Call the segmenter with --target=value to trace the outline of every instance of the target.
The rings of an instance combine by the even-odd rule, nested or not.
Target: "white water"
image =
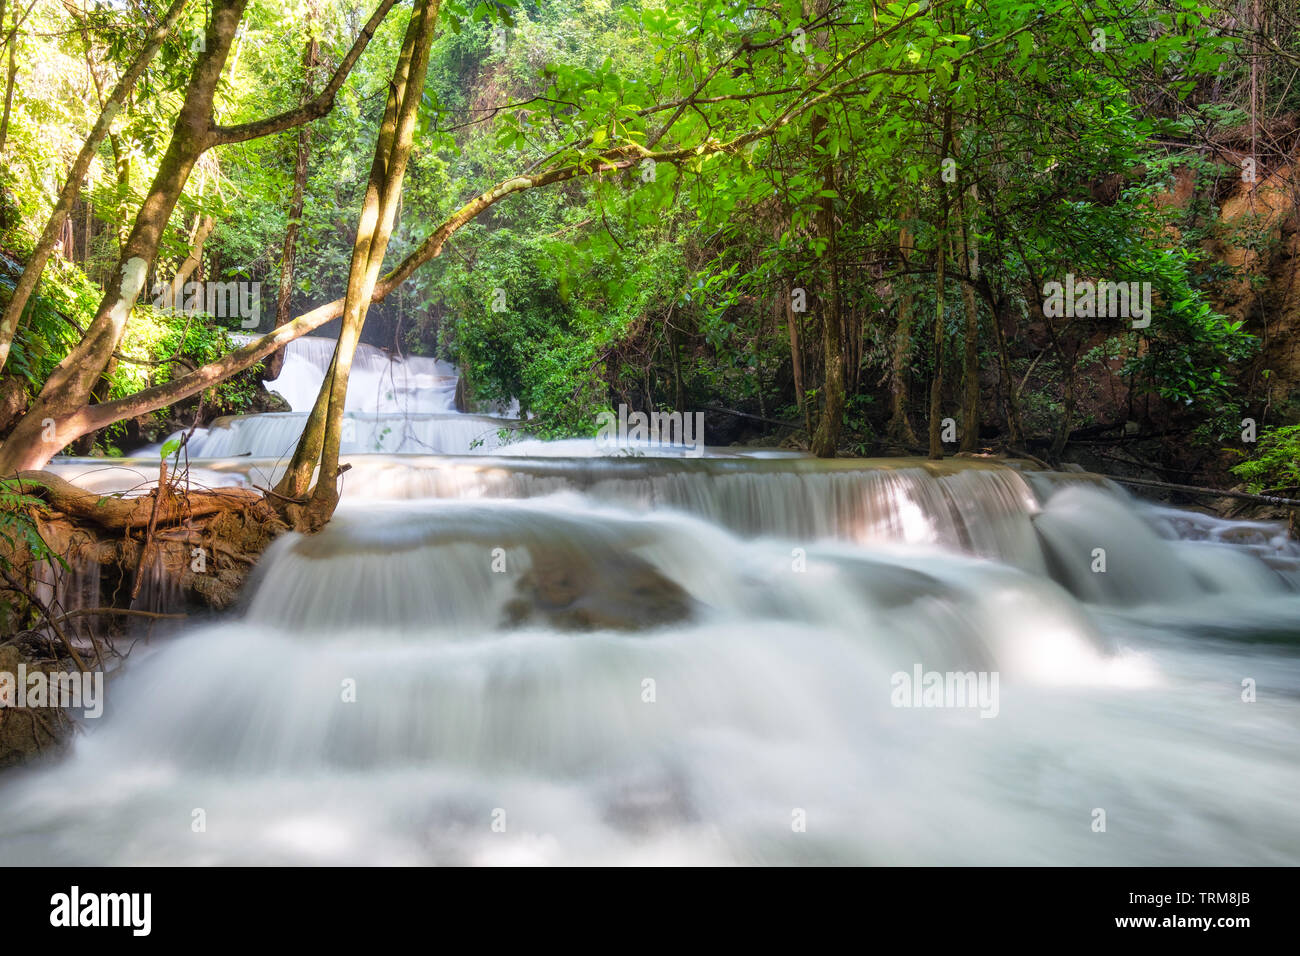
[[[138,651],[109,685],[107,714],[61,763],[7,775],[0,784],[0,860],[9,863],[397,863],[401,864],[728,863],[1009,864],[1300,864],[1300,766],[1295,739],[1300,722],[1300,552],[1274,525],[1230,522],[1135,502],[1106,485],[997,467],[741,459],[450,458],[356,454],[337,518],[316,538],[282,537],[263,558],[239,613]],[[896,708],[891,677],[919,665],[926,671],[993,671],[1000,681],[995,717],[974,708]],[[511,608],[530,579],[560,569],[588,599],[632,628],[575,630],[542,614],[517,625]],[[272,461],[208,462],[210,476],[263,478]],[[663,623],[668,605],[685,608],[686,619]],[[192,830],[195,809],[205,812],[206,832]],[[1242,701],[1244,680],[1254,681],[1256,701]]]
[[[491,450],[499,445],[499,431],[508,424],[494,417],[457,414],[454,403],[458,377],[455,367],[438,359],[417,356],[397,357],[366,343],[357,347],[350,375],[341,448],[342,453],[465,454]],[[308,336],[289,342],[279,377],[263,384],[286,400],[292,411],[284,413],[230,416],[216,420],[210,427],[192,430],[185,451],[189,459],[220,459],[242,456],[277,459],[291,457],[333,355],[334,340]],[[154,459],[163,446],[163,442],[137,451],[140,458]],[[183,438],[186,432],[175,432],[166,441]]]
[[[357,347],[350,372],[346,407],[348,411],[415,414],[453,411],[458,374],[453,366],[441,360],[419,356],[397,357],[364,342]],[[316,400],[323,374],[330,364],[335,343],[331,338],[306,336],[289,343],[285,351],[285,360],[278,378],[264,383],[268,389],[281,395],[295,412],[309,412]]]

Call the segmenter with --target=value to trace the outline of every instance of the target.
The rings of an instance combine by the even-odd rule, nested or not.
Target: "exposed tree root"
[[[16,476],[22,491],[47,501],[54,510],[105,529],[146,528],[152,515],[156,525],[165,526],[196,518],[242,509],[252,509],[263,501],[263,496],[256,489],[228,488],[174,494],[167,488],[160,497],[157,492],[136,498],[101,496],[75,485],[52,473],[41,471],[23,471]]]
[[[20,663],[32,671],[111,670],[119,657],[113,639],[165,621],[230,606],[261,553],[288,525],[259,492],[241,488],[198,490],[162,480],[158,487],[139,497],[100,496],[47,472],[23,472],[17,476],[23,492],[43,502],[30,515],[47,550],[61,558],[60,566],[49,565],[24,542],[0,543],[0,610],[8,637],[0,646],[0,671],[16,672]],[[76,725],[56,707],[41,711],[0,708],[0,766],[20,761],[62,742]],[[85,593],[85,581],[98,582],[98,593]]]

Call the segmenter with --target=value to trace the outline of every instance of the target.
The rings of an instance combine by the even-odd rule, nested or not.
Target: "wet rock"
[[[691,617],[694,602],[682,588],[643,559],[624,554],[601,554],[598,559],[570,547],[531,547],[532,566],[516,583],[517,596],[505,606],[509,626],[543,623],[562,630],[643,630],[669,625]]]
[[[250,404],[249,412],[262,413],[272,413],[293,412],[292,406],[277,392],[267,390],[259,380],[257,390]]]

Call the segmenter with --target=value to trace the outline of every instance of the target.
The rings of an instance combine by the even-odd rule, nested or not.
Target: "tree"
[[[304,197],[311,137],[311,127],[305,124],[298,129],[291,199],[281,258],[281,271],[275,316],[275,326],[283,325],[290,320],[290,309],[297,250],[297,242],[304,205]],[[314,34],[306,42],[302,63],[304,71],[302,93],[303,103],[310,99],[313,73],[318,64],[319,44]],[[266,369],[269,378],[277,378],[283,365],[284,350],[279,350],[273,356]]]
[[[218,125],[214,118],[214,97],[248,0],[214,0],[210,17],[167,148],[153,182],[141,206],[95,316],[82,339],[49,377],[28,412],[20,419],[0,449],[0,474],[42,466],[56,451],[92,429],[88,405],[94,388],[122,338],[132,308],[141,291],[169,220],[190,173],[202,153],[216,146],[241,142],[293,128],[327,114],[340,87],[395,0],[382,0],[331,80],[317,97],[304,105],[270,118],[230,127]]]
[[[684,96],[649,102],[641,92],[613,118],[602,102],[574,106],[574,89],[563,89],[555,99],[571,124],[581,120],[583,131],[545,159],[542,171],[509,177],[457,210],[366,297],[353,289],[352,310],[388,294],[420,265],[437,256],[450,236],[508,195],[586,177],[597,177],[649,163],[699,170],[710,157],[741,157],[749,147],[782,133],[829,103],[862,94],[863,84],[880,75],[920,77],[930,70],[900,65],[908,50],[901,36],[924,21],[925,11],[915,10],[895,18],[889,27],[858,36],[844,50],[825,54],[826,68],[791,87],[782,55],[793,34],[782,27],[760,43],[748,38],[702,71],[702,78]],[[224,129],[211,121],[211,94],[244,3],[228,0],[217,7],[164,161],[123,253],[121,265],[85,338],[52,375],[31,410],[20,421],[0,451],[0,471],[39,466],[72,439],[126,416],[140,414],[192,395],[250,366],[295,338],[348,311],[348,296],[316,309],[218,361],[127,398],[89,405],[89,387],[105,366],[143,279],[142,267],[156,249],[158,238],[189,168],[204,149],[282,131],[322,114],[392,0],[381,5],[326,89],[309,104],[270,119]],[[783,85],[763,95],[777,101],[755,115],[752,96],[722,69],[742,57],[772,59]],[[576,82],[589,87],[617,81],[612,61],[601,75],[555,77],[560,84]],[[653,149],[638,140],[656,143],[671,130],[684,144],[668,149]],[[647,128],[658,113],[672,112],[658,131]],[[707,123],[699,123],[693,114],[707,106],[713,114]],[[368,269],[377,272],[381,265],[367,256]]]
[[[71,211],[97,150],[139,78],[178,22],[189,0],[175,0],[146,39],[145,45],[123,73],[102,108],[100,114],[71,167],[49,218],[0,318],[0,371],[4,368],[19,321]],[[10,37],[10,54],[16,44],[15,37]]]
[[[331,516],[338,501],[337,481],[342,428],[350,369],[387,248],[411,150],[418,106],[422,99],[429,52],[439,5],[438,0],[416,0],[390,88],[383,122],[379,132],[367,190],[356,235],[343,310],[343,320],[330,369],[278,493],[289,498],[299,498],[319,459],[319,476],[308,507],[295,515],[295,523],[308,528],[320,527]]]

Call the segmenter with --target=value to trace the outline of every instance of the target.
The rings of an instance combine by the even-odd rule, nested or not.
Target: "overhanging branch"
[[[216,145],[228,145],[262,137],[291,129],[327,115],[332,110],[336,95],[379,26],[397,0],[382,0],[327,85],[312,99],[302,105],[273,117],[229,127],[213,125],[212,132]]]

